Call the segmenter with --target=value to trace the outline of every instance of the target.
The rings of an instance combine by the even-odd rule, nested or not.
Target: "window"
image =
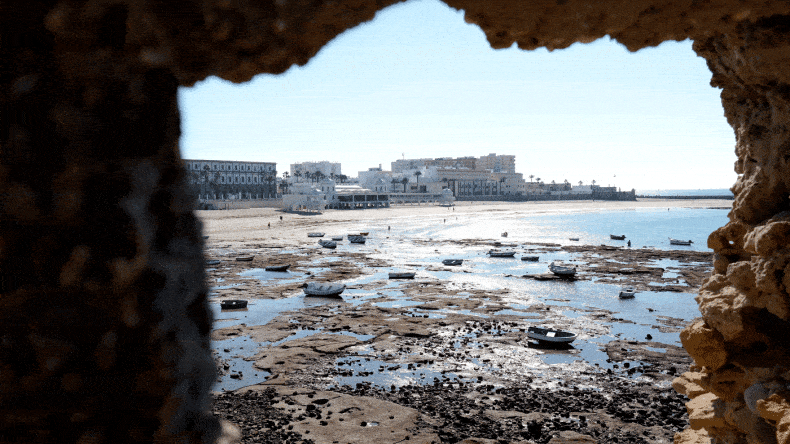
[[[241,182],[242,184],[245,183],[244,177],[241,177]]]

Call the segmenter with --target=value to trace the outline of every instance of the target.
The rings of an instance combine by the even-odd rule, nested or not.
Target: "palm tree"
[[[394,178],[392,178],[391,183],[393,186],[393,191],[395,188],[395,186],[401,182],[398,179]]]
[[[406,190],[406,184],[408,183],[408,179],[407,177],[403,177],[401,180],[402,185],[403,183],[404,191],[403,191],[405,194]]]
[[[529,174],[530,182],[532,182],[532,180],[534,177],[535,176],[531,174],[530,176]]]
[[[581,186],[583,185],[583,181],[580,180],[578,183],[580,187]]]
[[[297,170],[294,174],[294,177],[296,177],[298,183],[302,175],[301,171]]]
[[[418,186],[419,184],[419,177],[423,174],[419,171],[417,171],[413,174],[416,176],[416,182]]]
[[[596,183],[595,179],[594,181],[593,179],[591,182],[592,185],[595,185]]]

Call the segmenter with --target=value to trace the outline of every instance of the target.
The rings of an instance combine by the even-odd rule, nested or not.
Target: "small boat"
[[[348,239],[350,243],[354,243],[363,244],[367,241],[364,235],[348,235]]]
[[[224,300],[220,302],[221,309],[241,309],[247,307],[247,300],[228,299],[230,300]]]
[[[265,271],[274,272],[286,272],[290,266],[290,264],[281,264],[279,265],[273,265],[267,266],[265,267]]]
[[[579,241],[579,238],[577,237],[572,237],[574,238],[569,238],[570,241]]]
[[[553,261],[549,266],[549,270],[553,273],[558,276],[565,277],[573,277],[576,272],[576,267],[571,267],[556,265]]]
[[[253,260],[254,258],[254,256],[240,256],[235,258],[236,261],[244,261],[248,262]]]
[[[360,232],[359,235],[364,236],[368,236],[369,234],[369,232]]]
[[[501,235],[501,237],[507,237],[508,235],[508,233],[507,232],[503,232]]]
[[[318,243],[323,247],[325,248],[334,249],[337,247],[337,243],[335,241],[327,240],[320,240]]]
[[[502,258],[507,257],[514,257],[515,253],[515,251],[495,250],[494,251],[493,249],[488,251],[488,255],[491,257],[498,257]]]
[[[205,266],[210,266],[219,265],[221,261],[216,259],[209,259],[205,260]]]
[[[624,235],[610,235],[610,238],[613,240],[625,240],[626,236]]]
[[[341,294],[345,289],[345,284],[337,284],[319,283],[309,282],[304,289],[304,293],[309,296],[337,296]]]
[[[673,245],[681,245],[688,246],[694,243],[690,240],[681,240],[670,238],[669,237],[670,244]]]
[[[389,275],[389,279],[414,279],[414,278],[416,274],[415,272],[390,272]]]
[[[333,241],[342,241],[344,237],[341,235],[337,235],[339,236],[332,236],[331,239]]]
[[[523,261],[531,261],[535,262],[539,261],[539,256],[522,256],[521,259]]]
[[[636,291],[632,288],[623,288],[619,293],[619,298],[622,299],[631,299],[635,297]]]
[[[529,338],[544,342],[559,343],[564,343],[566,344],[574,341],[577,336],[575,333],[553,329],[537,327],[529,327],[527,333]]]
[[[452,266],[458,266],[462,265],[463,261],[463,259],[446,259],[441,262],[445,265]]]
[[[324,233],[320,232],[311,232],[307,234],[307,237],[323,237],[324,235]]]

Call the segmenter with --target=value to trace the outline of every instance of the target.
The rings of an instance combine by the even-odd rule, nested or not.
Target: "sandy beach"
[[[661,291],[664,299],[695,292],[710,270],[710,252],[545,243],[525,245],[506,237],[454,239],[401,239],[387,228],[396,230],[419,221],[482,217],[499,211],[526,214],[560,214],[652,208],[729,208],[731,200],[653,200],[629,202],[460,203],[454,207],[412,206],[370,210],[330,211],[313,215],[283,213],[272,209],[258,209],[197,212],[204,225],[207,258],[221,261],[207,270],[212,304],[234,297],[251,301],[248,310],[219,312],[212,335],[220,375],[214,408],[216,413],[241,427],[244,442],[501,442],[636,442],[667,443],[686,425],[685,398],[671,390],[671,381],[690,366],[690,358],[674,340],[685,323],[655,299],[642,310],[652,316],[644,327],[649,333],[634,339],[614,332],[627,331],[645,322],[612,309],[575,305],[565,292],[589,292],[607,283],[626,283],[643,292]],[[395,250],[512,248],[523,254],[572,256],[581,263],[575,283],[536,282],[537,275],[500,273],[491,278],[477,269],[447,267],[439,263],[402,263],[393,258]],[[528,340],[525,328],[535,322],[577,331],[580,338],[570,347],[550,349]],[[363,248],[322,249],[306,233],[344,234],[368,231],[375,241]],[[302,289],[306,280],[350,283],[341,299],[305,298]],[[520,294],[525,285],[543,285],[558,296],[524,302]],[[386,279],[386,271],[408,266],[421,271],[414,280],[395,282]],[[288,276],[274,277],[262,268],[275,263],[290,264]],[[655,264],[657,260],[678,265],[672,274]],[[235,261],[238,256],[254,256],[250,262]]]

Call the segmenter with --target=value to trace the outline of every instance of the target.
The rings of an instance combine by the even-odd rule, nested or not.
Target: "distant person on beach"
[[[269,229],[271,225],[269,221],[268,226]]]
[[[631,245],[631,243],[630,239],[627,243],[627,244],[630,249]]]

